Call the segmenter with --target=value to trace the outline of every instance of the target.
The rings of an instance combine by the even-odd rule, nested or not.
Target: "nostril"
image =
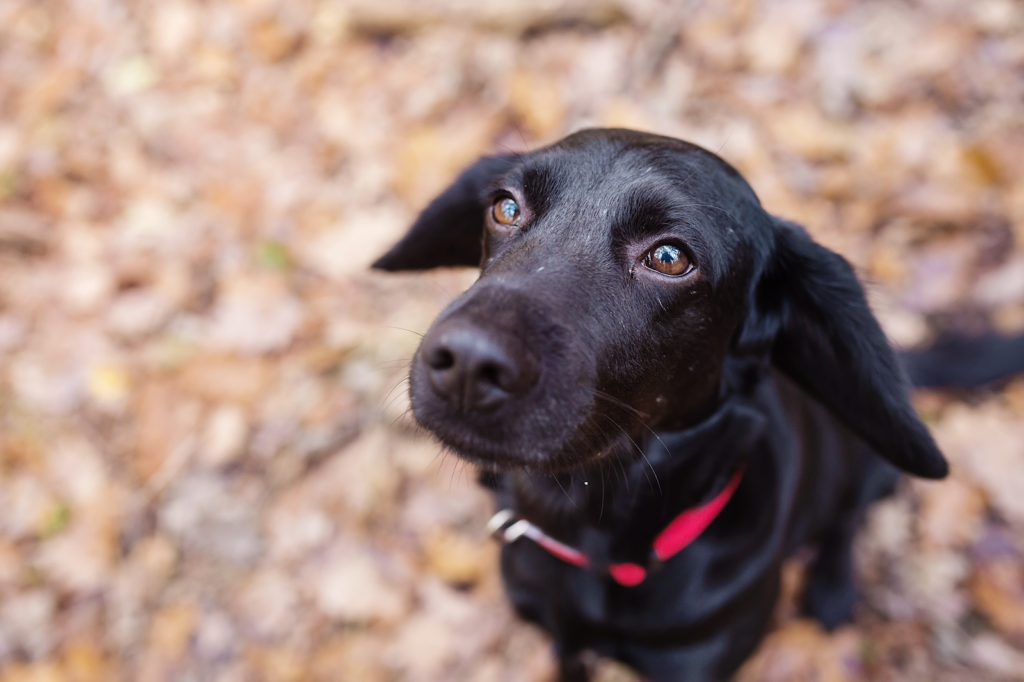
[[[424,338],[419,356],[425,375],[435,394],[462,411],[492,409],[510,398],[524,395],[536,382],[538,372],[536,362],[515,335],[458,321],[437,326]]]
[[[482,363],[476,372],[480,380],[499,388],[503,388],[503,384],[502,379],[503,369],[500,365],[493,363]]]
[[[427,362],[430,367],[435,370],[444,370],[452,368],[455,364],[455,358],[452,352],[446,348],[440,347],[432,350],[428,355]]]

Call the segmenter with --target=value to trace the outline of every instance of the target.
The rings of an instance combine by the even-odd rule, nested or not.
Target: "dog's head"
[[[769,216],[743,178],[719,157],[679,140],[622,130],[586,130],[533,153],[480,159],[425,209],[404,239],[374,264],[384,270],[424,269],[447,265],[479,265],[481,278],[438,317],[424,338],[411,366],[411,394],[415,418],[461,456],[484,463],[559,471],[601,456],[616,444],[649,428],[686,428],[707,417],[724,396],[723,370],[729,356],[770,360],[894,464],[913,474],[937,478],[946,474],[945,461],[909,403],[902,373],[847,261],[811,241],[800,228]]]

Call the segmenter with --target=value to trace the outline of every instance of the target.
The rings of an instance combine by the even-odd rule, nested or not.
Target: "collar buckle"
[[[495,513],[487,523],[486,528],[489,534],[496,539],[504,543],[508,543],[517,539],[525,532],[526,528],[513,510],[505,508]],[[513,528],[516,528],[513,536]]]

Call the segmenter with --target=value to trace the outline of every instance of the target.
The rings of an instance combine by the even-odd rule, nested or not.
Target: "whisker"
[[[621,473],[627,495],[630,491],[629,480],[629,475],[621,459],[617,457],[612,457],[609,461],[618,468]]]
[[[388,429],[390,430],[395,424],[397,422],[401,419],[407,415],[412,411],[412,407],[409,407],[401,414],[397,417],[389,424]]]
[[[442,468],[447,460],[447,457],[449,453],[447,446],[441,444],[439,448],[438,454],[441,458],[438,464],[437,470],[435,472],[435,482],[439,475]],[[435,456],[435,460],[438,458]]]
[[[616,480],[621,480],[628,493],[629,483],[624,469],[620,465],[617,469],[615,465],[619,463],[614,458],[610,458],[607,462],[607,466],[611,468],[616,477]]]
[[[382,410],[386,411],[392,407],[394,402],[403,395],[408,396],[411,389],[409,376],[405,375],[399,379],[395,385],[389,390],[384,399],[388,401],[386,405],[382,405]],[[395,389],[402,389],[397,391]]]
[[[622,483],[627,493],[629,492],[629,479],[628,474],[617,457],[611,455],[606,458],[603,464],[615,474],[617,480],[621,480]]]
[[[414,359],[411,358],[402,358],[398,359],[388,360],[373,365],[373,369],[393,369],[410,365]]]
[[[382,400],[382,406],[381,404],[382,410],[386,410],[390,405],[390,401],[388,405],[384,405],[383,403],[391,398],[392,400],[396,399],[397,397],[392,398],[392,393],[400,386],[405,382],[409,381],[409,376],[404,376],[395,383]]]
[[[437,281],[435,279],[431,279],[432,284],[444,294],[450,300],[455,298],[456,296],[449,291]]]
[[[689,175],[684,178],[681,184],[683,185],[699,171],[704,168],[704,162],[710,160],[710,157],[703,157],[698,160],[698,168],[694,169]],[[731,137],[731,136],[735,130],[735,125],[730,130],[726,138],[715,153],[714,156],[718,156]]]
[[[462,484],[466,465],[466,463],[464,460],[460,460],[459,464],[456,468],[458,475],[460,485]]]
[[[424,334],[411,330],[401,327],[394,326],[390,325],[382,325],[382,327],[387,328],[405,331],[416,335],[422,338]]]
[[[629,492],[629,475],[624,466],[620,458],[610,454],[606,460],[613,469],[618,477],[621,471],[621,477],[627,493]],[[597,413],[601,417],[606,419],[622,431],[628,437],[624,429],[612,419],[606,415]],[[619,469],[615,469],[616,465]],[[649,486],[650,482],[648,478]]]
[[[644,418],[651,416],[642,412],[613,396],[597,389],[590,389],[594,396],[605,400],[632,413],[637,417]]]
[[[649,417],[649,415],[636,409],[624,402],[604,392],[597,389],[590,389],[595,396],[606,400],[630,412],[636,416],[639,424],[649,431],[662,445],[668,451],[668,447],[660,437],[647,423],[642,420]]]
[[[517,161],[521,159],[525,154],[516,151],[504,144],[498,143],[498,146],[507,151],[510,155],[515,156]],[[510,160],[510,164],[512,163]],[[524,143],[525,146],[525,140]]]
[[[714,209],[719,210],[725,213],[731,217],[738,223],[741,221],[737,218],[734,214],[722,207],[710,204],[694,203],[690,204],[685,204],[678,206],[679,208],[694,207],[701,207]]]
[[[524,145],[531,154],[533,150],[531,149],[524,136],[521,129],[516,121],[512,119],[512,124],[516,129]]]
[[[638,419],[639,424],[648,430],[652,435],[665,448],[666,452],[670,452],[670,451],[667,445],[653,429],[642,420]]]
[[[552,478],[565,495],[572,505],[578,510],[579,508],[566,490],[562,485],[558,479],[557,474],[551,474]]]
[[[646,463],[650,469],[652,474],[654,475],[655,481],[658,487],[659,495],[664,495],[660,482],[655,469],[652,464],[646,456],[641,449],[638,448],[643,459]]]
[[[612,422],[616,427],[620,429],[633,445],[647,464],[654,476],[658,486],[659,493],[663,494],[662,488],[656,472],[653,466],[649,461],[643,451],[639,446],[623,427],[606,415],[600,415]],[[651,485],[650,477],[648,476],[645,468],[641,467],[647,480],[653,491],[653,485]]]
[[[435,461],[437,461],[439,457],[442,458],[442,461],[439,465],[439,469],[441,463],[443,463],[443,459],[442,455],[444,454],[444,447],[439,445],[438,451],[434,457],[431,461],[429,466],[433,465]]]

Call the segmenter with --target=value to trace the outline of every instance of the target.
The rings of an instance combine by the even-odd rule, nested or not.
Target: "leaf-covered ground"
[[[533,147],[587,125],[628,126],[679,136],[716,150],[746,175],[770,211],[804,223],[819,240],[849,257],[870,283],[872,301],[894,343],[914,347],[944,328],[1024,331],[1024,5],[1018,0],[859,1],[459,0],[150,0],[0,0],[0,681],[5,682],[547,681],[553,667],[545,636],[515,620],[502,598],[494,548],[481,528],[491,506],[466,469],[410,428],[402,376],[419,337],[435,313],[475,276],[470,270],[390,277],[366,269],[432,195],[478,153]],[[982,393],[920,393],[914,398],[953,464],[952,478],[939,484],[906,481],[898,497],[876,507],[860,540],[858,556],[866,597],[855,624],[829,636],[795,613],[801,565],[790,565],[776,630],[740,675],[742,681],[1024,680],[1024,381]],[[605,663],[601,681],[630,680],[628,672]]]

